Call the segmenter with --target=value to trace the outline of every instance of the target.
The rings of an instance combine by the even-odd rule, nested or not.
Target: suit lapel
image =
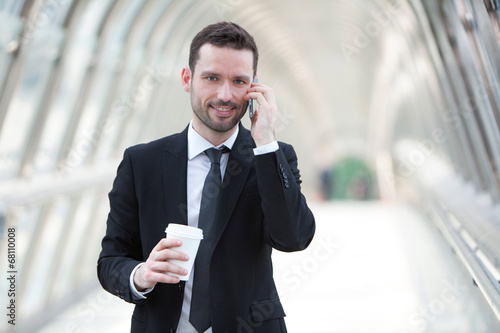
[[[187,225],[187,126],[184,131],[170,137],[163,152],[162,166],[164,195],[167,215],[167,223],[173,222]]]
[[[243,188],[246,182],[254,157],[253,151],[254,145],[249,131],[240,125],[240,130],[237,138],[230,153],[221,189],[218,205],[216,224],[213,229],[214,235],[215,245],[217,244],[225,228],[234,209]]]
[[[229,157],[220,194],[217,213],[216,224],[213,229],[215,244],[217,244],[227,224],[236,204],[240,194],[246,182],[248,174],[252,165],[254,156],[253,152],[254,144],[249,131],[240,124],[240,128],[238,136],[234,144]],[[164,196],[167,213],[167,223],[173,222],[187,225],[187,132],[187,128],[182,132],[170,137],[164,150],[162,164]]]

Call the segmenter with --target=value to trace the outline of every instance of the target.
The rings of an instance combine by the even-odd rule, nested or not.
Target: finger
[[[264,105],[269,105],[269,104],[264,95],[260,92],[249,92],[245,97],[245,99],[249,100],[252,99],[256,100],[259,105],[260,106]]]
[[[152,272],[157,273],[173,273],[181,275],[187,275],[187,270],[173,263],[169,262],[157,262],[150,267]]]
[[[177,239],[168,238],[162,238],[155,247],[154,250],[156,251],[160,251],[164,249],[175,247],[178,247],[182,245],[182,241]]]
[[[264,91],[262,94],[264,98],[269,105],[274,108],[277,108],[277,105],[273,90],[271,89],[267,91]]]
[[[252,82],[250,86],[251,88],[256,87],[266,88],[270,89],[270,87],[264,84],[257,82]]]
[[[152,273],[151,278],[157,283],[162,283],[175,284],[180,282],[180,278],[176,276],[169,275],[162,272],[157,272],[159,273]]]
[[[169,259],[174,259],[184,261],[190,260],[189,259],[188,255],[182,252],[170,249],[165,249],[160,251],[154,252],[153,258],[151,258],[155,261],[165,261]]]
[[[276,104],[273,89],[265,86],[260,86],[258,87],[254,87],[247,90],[247,94],[245,97],[247,100],[251,98],[256,99],[258,99],[258,95],[262,95],[268,104],[271,105],[275,106]]]
[[[268,86],[263,85],[259,83],[254,83],[256,84],[252,84],[252,86],[246,91],[249,92],[259,92],[266,95],[270,96],[274,96],[274,92],[272,88]]]

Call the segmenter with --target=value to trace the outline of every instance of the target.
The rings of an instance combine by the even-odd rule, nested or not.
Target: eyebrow
[[[235,79],[237,80],[241,80],[247,82],[251,82],[251,80],[249,76],[245,75],[240,75],[242,76],[236,76]]]
[[[204,77],[215,76],[215,77],[219,77],[220,75],[214,72],[204,71],[205,72],[201,72],[200,75],[200,76]]]
[[[209,77],[211,76],[216,77],[220,77],[221,75],[217,73],[209,71],[205,71],[200,73],[200,75],[203,77]],[[237,75],[232,79],[245,81],[247,82],[251,82],[251,80],[249,76],[245,75]]]

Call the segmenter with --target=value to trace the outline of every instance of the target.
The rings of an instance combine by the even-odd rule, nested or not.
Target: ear
[[[186,92],[190,92],[191,70],[187,67],[184,67],[181,74],[181,80],[183,87]]]

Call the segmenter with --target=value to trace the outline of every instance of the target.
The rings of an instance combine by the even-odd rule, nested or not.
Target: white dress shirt
[[[198,227],[198,223],[202,192],[205,179],[210,169],[211,164],[207,155],[203,153],[206,149],[213,148],[214,146],[194,130],[191,122],[188,129],[188,155],[187,178],[187,217],[189,226]],[[184,296],[182,310],[176,333],[198,333],[189,321],[194,269],[194,267],[190,279],[185,283]],[[273,152],[280,149],[276,140],[267,145],[254,149],[254,154],[257,155]],[[237,126],[235,132],[223,143],[215,148],[220,148],[224,145],[231,150],[239,132],[239,126]],[[132,272],[130,278],[130,285],[133,293],[140,298],[144,298],[151,290],[142,293],[136,290],[133,281],[133,277],[136,270],[140,267],[141,263]],[[226,170],[229,154],[222,154],[220,165],[222,178]],[[209,328],[203,333],[211,333],[213,329]]]

